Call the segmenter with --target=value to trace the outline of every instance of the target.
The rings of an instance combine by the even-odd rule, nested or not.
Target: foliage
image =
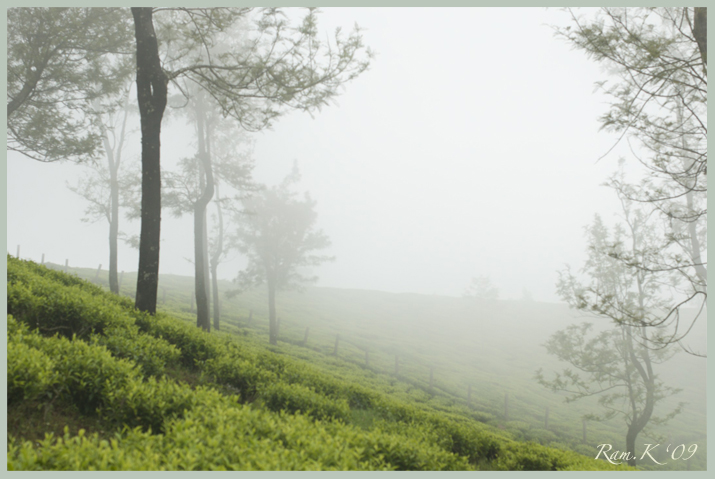
[[[247,257],[248,263],[245,269],[240,272],[236,280],[241,290],[231,293],[235,294],[254,285],[267,284],[269,295],[269,310],[270,344],[277,344],[278,328],[275,309],[275,295],[277,291],[300,287],[304,284],[316,281],[318,277],[305,275],[305,269],[333,259],[332,257],[314,254],[314,251],[326,248],[331,244],[328,238],[321,230],[314,229],[317,216],[314,202],[306,192],[302,201],[290,188],[301,178],[296,163],[292,171],[280,185],[264,189],[241,200],[245,213],[236,215],[237,227],[231,241],[233,246]]]
[[[18,324],[10,314],[8,320],[8,329],[13,328],[12,339],[8,343],[7,396],[8,404],[24,401],[30,402],[49,391],[59,380],[54,372],[54,365],[52,359],[44,353],[21,342],[13,340],[19,332],[17,328]],[[23,332],[27,333],[27,327],[21,324],[24,328]]]
[[[588,258],[582,271],[588,276],[588,283],[583,284],[568,271],[560,276],[557,286],[560,295],[571,307],[588,312],[609,320],[607,327],[591,338],[591,324],[572,325],[554,334],[545,345],[548,352],[574,368],[565,370],[550,381],[545,379],[540,370],[537,374],[538,382],[552,391],[567,392],[566,402],[599,395],[599,404],[605,411],[604,416],[589,414],[588,419],[603,421],[618,415],[623,417],[628,427],[626,438],[627,451],[635,456],[635,439],[650,424],[661,424],[680,412],[680,406],[660,420],[653,415],[656,404],[679,390],[667,386],[658,379],[653,366],[669,359],[674,354],[669,347],[670,342],[657,339],[649,341],[665,345],[653,350],[648,349],[648,333],[645,319],[648,314],[661,314],[668,309],[660,294],[661,279],[656,274],[625,265],[616,258],[623,249],[637,256],[650,249],[653,239],[653,231],[641,210],[632,210],[628,202],[623,202],[626,227],[616,226],[612,237],[597,214],[592,226],[587,228]],[[635,465],[635,459],[631,459],[628,464]]]
[[[669,227],[653,254],[636,256],[627,254],[617,257],[626,265],[650,272],[677,272],[685,286],[682,291],[688,298],[673,308],[672,316],[676,317],[683,305],[705,304],[707,285],[707,259],[706,254],[707,232],[707,98],[706,9],[698,7],[644,7],[638,8],[604,7],[593,18],[583,18],[570,9],[573,25],[557,30],[558,34],[608,68],[617,76],[618,81],[598,83],[611,99],[610,110],[599,119],[603,128],[620,134],[620,138],[633,138],[637,145],[630,145],[634,155],[645,168],[645,173],[640,183],[630,184],[621,177],[613,178],[610,183],[622,197],[642,203],[661,216]],[[674,334],[670,342],[677,342],[691,331],[687,326]]]
[[[278,382],[305,384],[324,396],[347,399],[351,408],[350,423],[364,430],[371,430],[390,418],[396,404],[408,405],[424,428],[425,413],[435,414],[435,418],[461,423],[478,438],[490,433],[498,446],[508,436],[519,442],[530,441],[595,457],[593,442],[582,443],[581,414],[598,411],[596,397],[566,404],[533,381],[533,361],[538,361],[547,370],[557,370],[560,364],[540,346],[552,333],[544,324],[568,326],[576,315],[565,305],[536,302],[528,305],[516,300],[482,304],[454,298],[307,287],[305,292],[284,292],[281,303],[282,340],[277,347],[265,344],[268,333],[265,292],[257,288],[225,302],[223,330],[215,335],[224,349],[221,357],[243,359],[239,368],[250,367],[246,374],[258,388]],[[664,466],[644,461],[638,469],[664,470],[705,469],[707,438],[703,427],[705,415],[704,365],[690,355],[678,355],[657,368],[665,383],[685,389],[678,397],[689,405],[660,432],[675,441],[698,444],[698,452],[690,462],[670,461]],[[188,311],[193,278],[167,275],[160,280],[167,293],[160,315],[188,330],[196,330],[194,316]],[[228,395],[238,394],[241,401],[259,407],[260,394],[244,397],[228,382],[207,373],[207,361],[189,370],[178,364],[166,369],[169,376],[192,385],[209,384]],[[607,422],[589,422],[588,441],[606,442],[623,451],[623,421],[616,418]],[[17,438],[42,439],[43,414],[32,414],[20,424],[35,424],[36,434],[24,430],[15,418],[27,415],[24,408],[12,407],[7,427]],[[101,439],[108,439],[113,429],[94,425],[94,418],[67,416],[73,435],[82,426],[89,432],[99,430]],[[49,430],[62,437],[62,424],[51,411]],[[92,268],[72,268],[73,272],[91,281],[97,270]],[[509,421],[502,421],[504,390],[509,390]],[[477,451],[501,450],[475,441],[467,443]],[[340,355],[332,356],[336,329],[341,334]],[[393,376],[394,354],[400,354],[400,377]],[[483,460],[474,468],[493,469],[494,460]],[[392,399],[393,408],[379,408],[383,395]],[[429,390],[429,366],[435,366],[434,388]],[[544,408],[551,407],[548,430],[544,430]],[[253,372],[275,373],[263,383]],[[306,325],[311,327],[308,344],[302,344]],[[221,292],[232,287],[229,281],[220,281]],[[370,350],[370,365],[365,364],[365,344]],[[111,301],[123,301],[131,307],[127,297],[113,297]],[[225,361],[225,370],[230,371],[234,361]],[[471,400],[467,403],[467,385],[471,386]],[[77,280],[76,276],[57,274],[61,277]],[[253,320],[248,324],[249,309],[253,311]],[[407,425],[397,422],[395,432]],[[58,405],[55,413],[69,410]],[[503,349],[504,340],[509,342],[510,349]],[[231,376],[240,381],[241,371]],[[664,404],[675,405],[677,401],[666,400]],[[440,322],[430,321],[438,313]],[[49,265],[62,271],[62,265]],[[55,272],[36,266],[49,274]]]
[[[246,8],[156,8],[157,28],[165,45],[165,64],[169,81],[175,82],[180,78],[199,85],[215,99],[224,115],[237,119],[245,130],[257,131],[270,126],[273,120],[289,109],[311,111],[327,104],[337,93],[339,88],[368,69],[372,54],[369,49],[365,49],[358,27],[346,38],[338,28],[332,42],[320,40],[318,26],[319,10],[311,7],[296,25],[291,24],[291,14],[279,8],[264,8],[255,12]]]
[[[209,335],[188,323],[160,314],[155,318],[127,306],[123,313],[130,321],[113,323],[88,335],[89,342],[77,337],[45,336],[28,328],[22,307],[14,306],[20,317],[8,316],[9,343],[21,354],[9,361],[10,371],[17,371],[17,364],[35,364],[25,382],[10,380],[13,397],[36,397],[45,404],[52,399],[41,391],[57,393],[56,399],[99,419],[113,433],[101,439],[98,434],[81,430],[75,437],[67,432],[61,437],[49,436],[36,443],[8,435],[8,470],[324,470],[469,470],[475,468],[611,468],[587,457],[551,450],[539,445],[529,446],[526,455],[505,435],[457,414],[440,413],[424,405],[416,406],[384,390],[364,387],[343,375],[333,375],[307,362],[277,354],[252,342],[222,333]],[[124,345],[111,337],[134,333],[138,343],[145,336],[170,342],[181,351],[182,362],[207,375],[212,382],[195,387],[164,377],[147,377],[131,358],[130,351],[117,347],[118,357],[100,343]],[[43,268],[8,257],[9,285],[13,288],[63,274],[38,274]],[[68,279],[69,286],[54,281],[55,287],[67,290],[66,298],[84,291],[86,300],[103,299],[110,309],[124,300],[91,287],[82,288]],[[358,406],[376,411],[370,428],[351,426],[352,410]],[[255,396],[242,405],[244,397],[225,385],[238,384],[243,373],[255,387]],[[38,304],[54,294],[51,287],[31,288]],[[90,320],[93,310],[79,310],[77,323]],[[8,377],[20,379],[19,373]]]
[[[297,167],[294,163],[293,171],[279,185],[265,189],[242,200],[245,213],[237,217],[237,229],[233,239],[236,248],[248,257],[248,265],[239,275],[236,281],[241,289],[269,282],[278,290],[298,288],[303,284],[316,281],[318,277],[305,275],[300,268],[316,266],[325,261],[330,261],[332,257],[311,254],[312,251],[327,248],[331,243],[323,231],[314,229],[317,218],[315,203],[306,192],[301,200],[290,188],[301,178]]]
[[[331,399],[317,393],[310,388],[299,384],[286,384],[278,382],[267,386],[261,393],[261,398],[265,406],[271,410],[278,411],[284,410],[290,413],[295,413],[299,412],[318,419],[323,419],[327,418],[347,420],[350,413],[349,405],[345,399]]]
[[[122,8],[31,8],[8,8],[7,14],[8,40],[7,84],[8,148],[40,161],[53,161],[63,159],[86,159],[95,157],[101,146],[101,131],[91,104],[96,97],[117,92],[129,71],[127,62],[132,34],[129,18]]]

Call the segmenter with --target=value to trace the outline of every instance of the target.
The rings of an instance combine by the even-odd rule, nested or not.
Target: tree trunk
[[[142,180],[141,225],[136,297],[135,308],[155,315],[157,301],[159,261],[161,209],[160,133],[162,119],[167,100],[167,78],[161,66],[156,35],[153,24],[151,7],[131,7],[134,19],[137,48],[137,93],[142,135]]]
[[[129,110],[129,91],[127,91],[124,108],[124,116],[121,130],[118,142],[113,145],[110,142],[108,133],[103,121],[99,121],[102,133],[103,142],[108,164],[108,169],[110,177],[110,206],[108,214],[109,230],[109,283],[110,291],[115,294],[119,294],[118,267],[119,200],[119,188],[118,177],[124,141],[126,134],[126,126]]]
[[[195,291],[197,314],[197,327],[200,327],[206,331],[210,331],[210,317],[207,278],[205,272],[204,240],[205,210],[201,205],[197,203],[194,209],[194,231],[195,253]]]
[[[694,7],[694,19],[693,34],[697,42],[701,55],[704,64],[707,65],[707,7]]]
[[[119,187],[117,177],[117,168],[110,168],[110,199],[111,212],[109,234],[109,251],[110,255],[109,266],[109,283],[110,291],[115,294],[119,294],[118,271],[118,247],[119,215]]]
[[[629,452],[631,457],[628,461],[629,466],[636,466],[635,451],[635,442],[638,435],[645,427],[650,420],[654,409],[655,399],[655,376],[653,372],[648,350],[644,348],[640,352],[640,359],[634,349],[630,326],[625,326],[627,353],[631,362],[640,376],[646,389],[646,394],[645,403],[642,409],[639,413],[635,405],[636,400],[632,391],[630,392],[631,412],[632,419],[628,427],[626,439],[627,452]],[[642,308],[642,293],[639,299]]]
[[[211,272],[212,284],[214,328],[219,331],[220,327],[220,316],[219,299],[217,273],[217,269],[223,253],[223,227],[222,212],[219,195],[219,185],[215,184],[215,191],[218,225],[218,237],[214,240],[216,241],[215,246],[211,260]]]
[[[276,320],[275,297],[276,290],[274,278],[268,278],[267,284],[268,284],[269,317],[269,340],[270,344],[275,345],[277,344],[277,325]]]
[[[196,104],[197,122],[197,127],[199,150],[198,155],[201,169],[205,180],[205,185],[201,196],[194,205],[195,265],[195,280],[197,315],[197,326],[209,332],[211,323],[210,316],[209,289],[209,264],[206,225],[206,208],[214,193],[214,184],[211,161],[207,146],[209,134],[207,130],[204,106],[200,94]]]
[[[218,263],[212,263],[211,268],[212,295],[213,299],[213,324],[216,331],[220,330],[220,319],[219,296],[218,288],[217,271]]]
[[[115,150],[110,143],[106,130],[102,124],[103,141],[108,163],[108,168],[110,176],[110,206],[107,218],[109,223],[109,283],[110,291],[115,294],[119,294],[119,288],[117,267],[118,259],[118,218],[119,189],[117,176],[118,174],[118,162],[115,156]]]
[[[629,425],[627,433],[626,440],[626,450],[628,453],[628,459],[627,463],[629,466],[636,467],[636,449],[635,442],[638,435],[640,431],[637,427],[636,423],[634,422]]]

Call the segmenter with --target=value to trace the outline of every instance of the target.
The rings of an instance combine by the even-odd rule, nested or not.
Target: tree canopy
[[[601,8],[595,16],[580,15],[576,9],[569,9],[572,20],[571,25],[557,29],[557,34],[608,68],[613,77],[598,84],[610,99],[609,109],[600,119],[602,129],[617,133],[620,140],[628,141],[634,158],[644,167],[639,180],[627,182],[623,176],[613,177],[609,183],[623,197],[649,208],[652,213],[661,216],[666,227],[657,244],[651,247],[648,254],[634,254],[630,251],[617,252],[614,257],[625,265],[653,273],[675,273],[679,278],[679,293],[688,299],[674,306],[670,316],[678,318],[680,306],[703,308],[707,297],[707,63],[705,8],[673,7],[611,8]],[[683,338],[682,334],[675,334],[672,340],[676,342]]]
[[[81,160],[95,157],[101,148],[102,134],[92,103],[96,98],[117,93],[125,86],[127,77],[131,72],[131,24],[125,10],[116,8],[18,8],[7,10],[7,141],[9,150],[17,151],[38,161],[53,161],[65,159]]]
[[[248,263],[245,269],[241,271],[235,281],[241,290],[267,283],[269,298],[270,342],[275,345],[277,338],[277,326],[275,318],[275,295],[277,291],[301,287],[317,280],[317,276],[310,274],[310,268],[334,258],[315,253],[330,246],[329,238],[321,231],[315,228],[317,217],[315,202],[307,193],[301,198],[292,189],[292,185],[298,181],[300,176],[296,165],[291,174],[279,185],[264,189],[242,200],[244,213],[236,216],[237,227],[232,239],[232,245],[247,257]]]

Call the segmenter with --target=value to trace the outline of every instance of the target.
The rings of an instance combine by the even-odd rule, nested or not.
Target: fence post
[[[102,264],[99,264],[98,269],[96,273],[95,280],[95,282],[98,282],[99,280],[99,276],[101,269]]]
[[[45,259],[45,255],[46,254],[42,253],[41,265],[44,265]]]
[[[508,393],[505,393],[505,397],[504,402],[505,406],[504,415],[505,421],[508,421],[509,419],[509,413],[508,409],[509,403],[509,398]]]
[[[16,256],[19,260],[20,256],[20,246],[18,243],[17,248],[17,256]]]
[[[309,335],[309,331],[310,329],[311,328],[307,327],[305,333],[303,343],[303,344],[301,345],[306,346]]]
[[[548,430],[549,414],[549,408],[547,405],[545,413],[545,425],[544,427],[547,431]]]
[[[68,259],[66,259],[64,273],[67,273],[68,269]]]
[[[337,356],[338,352],[339,342],[340,337],[338,333],[336,336],[335,344],[334,348],[333,355]]]
[[[395,359],[395,375],[398,375],[399,373],[399,358],[396,354]]]

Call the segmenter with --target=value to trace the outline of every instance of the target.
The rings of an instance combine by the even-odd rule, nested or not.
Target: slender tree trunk
[[[157,301],[159,261],[161,209],[161,188],[160,143],[161,123],[167,100],[167,78],[161,67],[157,39],[153,24],[151,7],[131,7],[134,19],[137,48],[137,94],[141,123],[142,141],[142,186],[140,243],[135,308],[155,315]]]
[[[203,233],[205,222],[205,209],[197,203],[194,209],[195,263],[195,291],[197,314],[197,327],[200,327],[206,331],[210,331],[210,317],[208,293],[205,272],[204,237]]]
[[[206,225],[206,208],[214,193],[214,184],[211,161],[207,146],[208,133],[206,127],[206,120],[204,106],[199,96],[196,108],[200,167],[203,172],[205,180],[205,185],[201,196],[194,205],[195,267],[195,284],[197,315],[197,326],[209,332],[211,327],[209,295],[209,264]]]
[[[269,277],[267,282],[268,288],[269,314],[269,341],[271,345],[276,345],[278,341],[275,302],[275,296],[276,290],[275,279]]]
[[[119,294],[118,267],[118,243],[119,221],[119,188],[118,177],[121,160],[121,156],[126,133],[126,126],[129,110],[129,91],[127,91],[124,108],[124,116],[121,130],[118,142],[113,145],[110,143],[109,136],[103,121],[100,119],[104,147],[107,158],[110,180],[110,206],[108,214],[109,230],[109,283],[110,291],[115,294]]]
[[[213,324],[216,331],[220,330],[220,319],[219,296],[218,288],[217,271],[218,263],[212,263],[211,266],[212,296],[213,298]]]
[[[111,209],[111,213],[109,233],[109,251],[110,255],[109,268],[109,284],[111,293],[119,294],[118,271],[118,242],[119,220],[119,189],[117,177],[117,169],[113,167],[110,171],[110,188],[111,200],[110,205]]]
[[[219,186],[217,182],[215,186],[215,191],[218,225],[218,236],[215,240],[215,246],[211,260],[211,274],[212,282],[213,306],[214,328],[219,331],[220,327],[220,313],[217,271],[223,252],[223,227],[222,212],[219,195]]]
[[[118,162],[115,158],[115,150],[110,143],[106,130],[102,124],[103,139],[105,154],[107,155],[108,167],[110,178],[110,205],[107,217],[109,224],[109,283],[110,291],[115,294],[119,294],[119,288],[117,268],[118,258],[118,201],[119,191],[117,175],[118,175]]]

